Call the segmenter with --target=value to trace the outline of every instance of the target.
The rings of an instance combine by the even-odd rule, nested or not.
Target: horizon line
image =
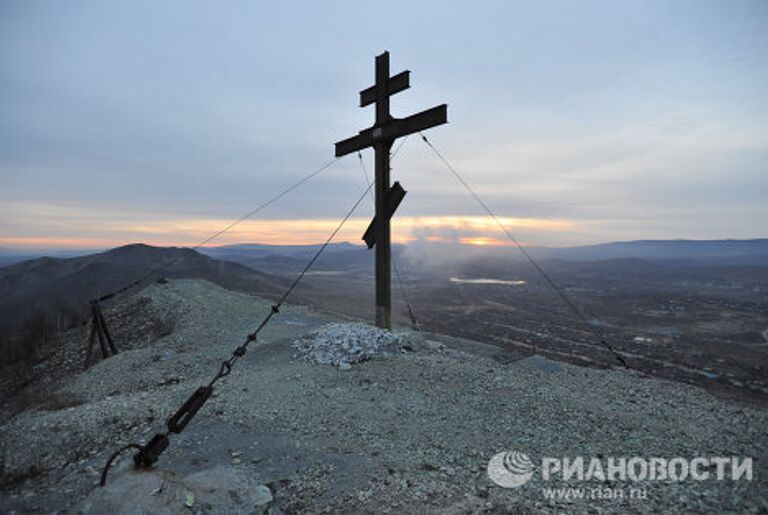
[[[40,245],[20,246],[6,243],[5,238],[0,238],[0,253],[37,253],[49,251],[60,252],[102,252],[120,248],[139,245],[157,248],[202,249],[211,249],[242,246],[284,247],[315,247],[326,243],[321,241],[310,243],[282,243],[244,242],[200,245],[196,244],[162,243],[151,243],[140,241],[89,246],[65,245],[45,245],[41,241]],[[530,248],[555,249],[564,249],[614,244],[665,242],[746,242],[768,240],[768,235],[748,238],[643,238],[628,240],[610,240],[588,243],[582,243],[571,245],[545,245],[520,242],[524,246]],[[413,239],[409,241],[393,242],[393,246],[430,245],[460,246],[470,248],[492,248],[511,247],[515,246],[510,240],[477,241],[480,238],[462,238],[455,241],[427,239]],[[329,245],[340,245],[344,244],[365,248],[364,242],[354,242],[347,240],[332,242]]]

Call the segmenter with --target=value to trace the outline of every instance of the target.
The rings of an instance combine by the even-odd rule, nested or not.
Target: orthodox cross
[[[397,181],[390,188],[390,151],[394,141],[398,138],[430,128],[447,122],[447,105],[443,104],[411,116],[400,119],[392,117],[390,113],[390,96],[409,88],[409,70],[390,77],[389,72],[389,51],[376,57],[375,84],[360,92],[360,108],[375,103],[376,107],[375,124],[352,137],[335,143],[335,155],[339,157],[372,146],[375,152],[375,216],[363,237],[369,249],[376,246],[376,326],[391,329],[391,234],[390,221],[406,192]]]

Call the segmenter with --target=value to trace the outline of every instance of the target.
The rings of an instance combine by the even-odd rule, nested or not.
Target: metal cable
[[[371,189],[374,184],[370,183],[365,190],[336,228],[309,262],[290,287],[283,295],[278,303],[279,306],[284,301],[308,270],[330,243],[359,205]]]
[[[405,291],[404,285],[403,285],[399,271],[397,267],[395,259],[393,255],[391,260],[396,279],[402,296],[407,308],[408,313],[411,321],[412,328],[418,332],[421,330],[420,325],[413,311]]]
[[[113,453],[108,460],[101,474],[100,479],[100,486],[103,487],[106,483],[109,470],[116,459],[121,454],[127,450],[133,448],[139,449],[143,448],[138,444],[132,443],[124,446]]]
[[[251,217],[308,181],[337,162],[340,158],[335,158],[319,168],[315,170],[284,190],[279,193],[245,214],[222,229],[213,234],[190,249],[194,251],[205,245]],[[140,278],[116,290],[98,297],[94,302],[101,302],[112,298],[129,290],[155,275],[159,272],[168,268],[186,256],[182,254],[151,270]]]
[[[213,393],[213,386],[221,379],[231,373],[232,368],[239,359],[244,356],[250,343],[256,340],[260,331],[264,328],[274,315],[278,313],[283,303],[334,238],[348,220],[371,189],[373,184],[369,184],[338,225],[277,302],[255,330],[247,336],[243,344],[235,348],[230,358],[222,362],[218,372],[206,386],[200,386],[167,422],[168,431],[156,434],[145,446],[135,443],[128,444],[112,454],[106,463],[101,475],[101,486],[105,485],[109,470],[116,458],[127,449],[134,448],[140,450],[133,458],[137,466],[151,466],[159,457],[169,444],[168,436],[172,433],[180,433]]]
[[[395,151],[391,153],[390,158],[390,160],[394,159],[395,157],[399,152],[402,148],[408,139],[409,135],[405,135],[398,146],[395,150]]]
[[[407,297],[396,262],[394,255],[392,253],[391,258],[392,267],[395,273],[395,277],[398,284],[398,288],[406,305],[413,329],[420,332],[420,326],[415,316],[411,305]],[[370,191],[372,200],[373,200],[372,185],[366,168],[362,158],[362,154],[358,151],[359,162]],[[393,159],[399,150],[401,149],[407,138],[406,136],[389,159]]]
[[[361,169],[363,173],[366,185],[369,187],[369,191],[371,199],[373,209],[375,215],[375,199],[373,191],[373,188],[370,187],[372,183],[369,177],[362,155],[360,151],[358,151],[357,154]]]
[[[626,368],[630,368],[624,359],[605,339],[601,332],[592,324],[587,319],[580,310],[565,293],[543,269],[531,255],[508,230],[501,222],[494,213],[474,191],[457,171],[423,134],[419,133],[422,139],[465,188],[491,217],[495,222],[532,265],[577,317],[593,334],[603,346],[607,348],[620,363]]]

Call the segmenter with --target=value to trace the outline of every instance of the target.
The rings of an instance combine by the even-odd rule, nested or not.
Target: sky
[[[447,102],[449,123],[429,130],[427,135],[523,244],[561,246],[636,239],[698,239],[767,237],[768,212],[768,1],[487,1],[295,2],[129,1],[0,1],[0,248],[102,248],[137,242],[165,245],[194,245],[333,158],[334,143],[373,125],[374,107],[359,108],[358,92],[373,83],[374,56],[390,50],[392,73],[411,69],[411,88],[391,97],[392,115],[401,117]],[[504,245],[504,236],[418,137],[408,138],[392,162],[392,176],[409,192],[393,220],[393,242],[447,241],[479,245]],[[315,243],[323,240],[366,188],[366,178],[356,155],[350,155],[213,243]],[[373,211],[368,198],[338,236],[340,241],[359,242]],[[371,149],[362,152],[367,174],[372,174]]]

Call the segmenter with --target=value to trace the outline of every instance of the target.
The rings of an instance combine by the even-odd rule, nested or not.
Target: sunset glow
[[[179,220],[144,220],[140,222],[117,220],[105,222],[109,229],[108,234],[97,234],[98,229],[72,224],[67,231],[68,235],[10,236],[0,237],[0,246],[20,248],[104,248],[136,242],[165,246],[194,246],[232,222],[224,219],[208,219],[204,220],[183,219]],[[446,243],[457,243],[476,246],[499,246],[511,244],[491,218],[475,217],[437,217],[401,217],[393,219],[392,241],[403,244],[418,241]],[[295,220],[246,220],[205,246],[212,246],[247,242],[282,245],[314,244],[324,241],[340,222],[334,219],[299,219]],[[576,224],[562,220],[515,218],[500,218],[500,222],[513,233],[517,231],[554,232],[559,233],[579,230]],[[350,218],[334,240],[360,243],[361,237],[370,222],[368,218]]]
[[[12,2],[0,18],[0,33],[8,50],[2,61],[2,113],[0,126],[0,246],[18,249],[107,248],[137,241],[155,245],[194,246],[269,199],[287,192],[255,217],[210,243],[308,244],[324,241],[375,174],[373,149],[334,159],[334,143],[370,126],[376,116],[372,105],[359,108],[358,92],[374,80],[373,59],[387,49],[391,54],[391,71],[413,70],[413,87],[391,98],[391,115],[399,119],[442,103],[448,104],[448,122],[424,132],[445,163],[416,135],[393,142],[390,182],[400,181],[407,194],[391,221],[394,243],[452,243],[487,248],[511,243],[444,164],[448,163],[521,243],[557,247],[647,239],[747,239],[765,236],[768,138],[765,95],[767,43],[764,2],[713,2],[706,8],[666,2],[600,2],[556,7],[543,3],[494,2],[494,8],[455,3],[405,3],[418,30],[406,27],[394,37],[388,29],[403,22],[396,9],[382,11],[364,2],[334,10],[323,3],[307,3],[298,15],[280,3],[236,2],[230,6],[141,2],[79,2],[77,9],[63,3]],[[334,240],[358,243],[374,212],[372,193]],[[464,37],[446,38],[443,31],[457,25]]]
[[[471,238],[460,238],[459,242],[462,244],[478,246],[503,246],[508,244],[509,242],[503,240],[485,237],[475,237]]]

